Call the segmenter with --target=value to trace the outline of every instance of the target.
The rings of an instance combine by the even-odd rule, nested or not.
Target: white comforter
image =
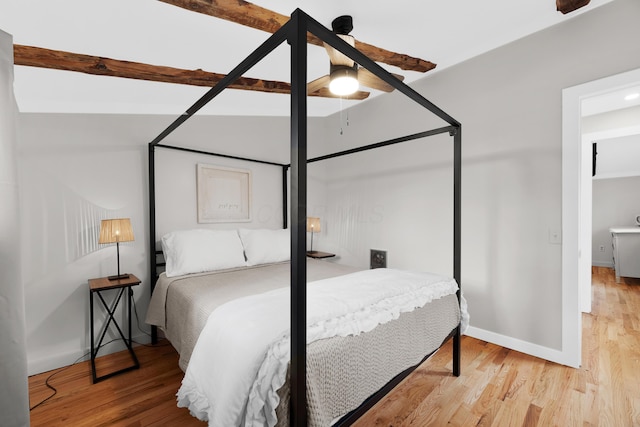
[[[279,402],[277,391],[285,382],[290,355],[289,326],[290,319],[289,288],[283,288],[261,294],[242,298],[226,303],[212,312],[196,344],[178,395],[178,407],[188,407],[193,415],[213,426],[274,426],[276,422],[275,410]],[[354,335],[370,331],[378,325],[397,318],[403,312],[411,311],[431,301],[456,292],[458,287],[453,279],[431,274],[385,269],[373,269],[309,283],[307,293],[307,343],[330,337]],[[463,309],[463,331],[468,317]]]

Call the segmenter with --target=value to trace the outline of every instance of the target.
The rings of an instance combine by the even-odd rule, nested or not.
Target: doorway
[[[593,135],[587,135],[587,141],[583,140],[581,125],[583,102],[608,93],[640,84],[640,69],[638,69],[568,88],[563,91],[562,184],[562,233],[563,239],[562,258],[562,303],[563,311],[562,334],[562,353],[568,366],[579,367],[581,362],[581,341],[582,331],[581,312],[591,310],[591,231],[592,216],[591,183],[591,144]]]

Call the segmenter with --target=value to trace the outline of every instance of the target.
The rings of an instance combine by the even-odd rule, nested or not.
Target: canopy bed
[[[328,265],[324,261],[306,260],[307,164],[445,133],[453,138],[453,280],[449,281],[432,275],[420,276],[421,281],[432,281],[438,286],[454,288],[436,296],[429,291],[424,296],[424,302],[439,300],[454,301],[456,312],[453,326],[446,326],[444,332],[437,335],[437,347],[422,354],[424,360],[451,337],[453,344],[453,375],[460,375],[460,308],[462,297],[460,287],[461,261],[461,124],[457,121],[330,31],[298,9],[291,15],[291,19],[277,31],[149,144],[149,170],[150,254],[157,254],[155,191],[155,150],[159,148],[186,151],[272,165],[282,169],[283,213],[283,229],[288,229],[286,236],[290,254],[289,263],[240,268],[241,274],[251,274],[261,268],[269,268],[280,273],[269,272],[263,276],[279,274],[286,278],[287,294],[283,297],[290,311],[287,321],[290,327],[285,342],[287,348],[284,366],[287,371],[289,400],[274,410],[280,414],[288,409],[290,426],[305,426],[311,418],[309,396],[315,392],[316,383],[308,380],[308,375],[323,376],[323,369],[309,368],[309,362],[315,362],[319,341],[308,344],[309,335],[316,333],[307,331],[307,321],[317,315],[316,311],[327,311],[308,304],[308,295],[322,293],[316,284],[321,282],[333,290],[324,303],[330,305],[343,280],[354,280],[365,288],[372,281],[387,280],[378,276],[388,273],[352,272],[338,267],[332,272],[318,272],[316,263]],[[448,124],[447,126],[408,135],[311,159],[307,159],[307,32],[312,34],[349,57],[389,85]],[[291,46],[291,119],[290,136],[291,164],[284,164],[161,144],[165,138],[263,58],[285,41]],[[413,364],[395,371],[385,386],[378,385],[364,396],[364,401],[357,408],[340,418],[336,425],[348,425],[361,415],[420,364]],[[268,286],[259,291],[267,300],[247,308],[235,300],[223,305],[212,304],[218,308],[211,313],[195,347],[199,347],[204,335],[219,336],[208,329],[211,319],[226,308],[232,313],[250,313],[270,306],[281,307],[283,299],[271,300],[280,290]],[[395,272],[391,282],[407,280],[407,286],[419,294],[423,293],[422,287],[417,291],[410,282],[416,274],[404,272]],[[150,273],[152,280],[152,293],[155,293],[158,264],[157,256],[151,256]],[[225,265],[221,275],[214,271],[215,281],[235,270],[234,265]],[[190,369],[196,354],[192,344],[186,344]],[[340,342],[339,346],[348,353],[353,351],[352,342]],[[397,320],[406,319],[409,314],[400,309],[397,314],[403,313]],[[330,336],[332,344],[343,335],[338,334]],[[403,323],[388,323],[394,327],[404,328]],[[242,323],[245,319],[237,316],[233,323]],[[268,312],[267,318],[277,317],[278,313]],[[417,316],[423,316],[425,311],[415,310]],[[153,337],[157,340],[157,329],[153,328]],[[290,196],[290,207],[287,202],[287,189]],[[154,323],[165,325],[164,319]],[[290,214],[290,225],[287,220],[287,210]],[[308,278],[318,279],[310,284]],[[397,297],[404,299],[401,290]],[[329,320],[317,319],[320,324]],[[448,293],[450,298],[440,298]],[[255,294],[246,298],[255,299]]]

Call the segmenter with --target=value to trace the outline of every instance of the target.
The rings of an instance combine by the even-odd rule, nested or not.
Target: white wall
[[[2,274],[0,281],[0,385],[0,425],[7,427],[21,427],[29,425],[29,397],[28,392],[25,335],[25,304],[20,265],[19,190],[17,160],[17,118],[18,112],[13,87],[13,41],[12,36],[0,30],[0,201],[0,270]]]
[[[613,226],[635,225],[635,217],[640,211],[640,137],[640,107],[633,107],[581,118],[581,125],[584,143],[597,142],[597,174],[593,177],[583,178],[592,182],[591,187],[585,186],[591,193],[582,197],[592,197],[592,225],[590,230],[591,238],[591,264],[597,266],[613,267],[611,237],[608,229]],[[584,155],[590,160],[591,152],[586,149]]]
[[[414,85],[416,89],[463,123],[463,223],[462,286],[469,301],[472,334],[513,348],[556,359],[562,346],[562,247],[550,238],[561,231],[561,125],[562,89],[640,66],[640,29],[635,23],[635,17],[640,16],[640,3],[633,0],[620,0],[559,25],[425,78]],[[407,171],[400,167],[379,175],[375,185],[367,188],[357,182],[344,184],[337,196],[329,192],[328,205],[352,202],[375,209],[394,220],[374,225],[373,220],[348,223],[349,219],[331,225],[333,229],[349,229],[349,245],[342,244],[340,233],[332,242],[337,252],[346,253],[363,266],[370,248],[389,249],[389,266],[431,268],[431,259],[441,260],[451,252],[444,234],[452,227],[447,220],[437,221],[432,210],[449,206],[447,168],[437,163],[446,156],[443,148],[426,144],[400,156],[412,159]],[[368,101],[350,111],[350,132],[355,138],[335,138],[333,144],[352,146],[426,129],[432,125],[418,109],[406,106],[394,95]],[[377,167],[395,160],[395,155],[379,152],[364,161],[356,160],[329,170],[330,174],[348,172],[352,178],[374,175]],[[398,193],[403,194],[401,207],[396,205]],[[442,173],[429,179],[429,173]],[[430,169],[435,161],[439,169]],[[418,159],[425,159],[420,169]],[[425,179],[402,179],[420,176]]]
[[[149,331],[144,322],[150,289],[148,274],[148,197],[147,144],[175,118],[154,116],[20,114],[20,141],[21,198],[23,245],[23,275],[25,287],[28,364],[31,374],[70,364],[90,348],[90,332],[87,279],[113,274],[116,268],[115,247],[96,244],[100,219],[119,216],[131,217],[136,241],[121,245],[121,270],[139,276],[143,283],[134,289],[142,329]],[[176,152],[169,161],[166,149],[158,149],[156,169],[159,179],[158,238],[168,230],[198,227],[195,214],[195,165],[199,162],[253,169],[254,219],[251,223],[227,224],[218,227],[277,228],[281,226],[281,171],[276,167],[260,166],[206,156]],[[195,117],[163,142],[199,149],[215,148],[218,152],[288,163],[288,119]],[[134,326],[134,339],[145,342],[148,338]],[[320,135],[324,132],[311,122],[312,133]],[[96,329],[102,325],[102,314],[96,316]],[[104,350],[103,355],[123,347],[115,346]],[[315,191],[309,197],[323,197],[323,192]]]
[[[640,134],[631,135],[597,141],[597,159],[596,166],[597,172],[593,180],[623,177],[636,176],[640,176]],[[640,128],[640,114],[639,112],[637,123]]]
[[[254,163],[165,149],[157,149],[155,157],[156,163],[156,204],[157,214],[156,233],[158,238],[170,231],[197,228],[225,228],[234,229],[239,227],[254,228],[275,228],[282,227],[282,167]],[[197,164],[203,164],[249,170],[252,176],[251,222],[204,224],[197,224],[197,195],[195,181]]]
[[[587,140],[588,144],[597,143],[597,161],[596,174],[593,178],[594,180],[634,176],[640,176],[640,127],[640,107],[633,107],[608,112],[603,114],[594,115],[582,118],[581,123],[583,138]],[[592,154],[590,150],[584,154],[590,159]]]
[[[169,231],[194,228],[281,228],[283,223],[282,210],[282,167],[160,148],[156,151],[156,179],[157,239]],[[283,164],[290,164],[289,145],[289,119],[281,117],[268,118],[262,117],[194,117],[161,143],[198,149]],[[197,163],[252,170],[252,203],[251,222],[205,224],[197,224],[197,197],[195,183],[195,172]],[[325,191],[323,182],[324,166],[319,164],[309,166],[308,199],[310,216],[314,214],[314,206],[324,206]],[[322,120],[310,119],[309,124],[310,144],[309,157],[318,156],[325,132]]]
[[[451,138],[447,134],[426,140],[408,142],[400,145],[352,155],[326,162],[331,178],[327,180],[327,204],[326,209],[327,225],[321,234],[323,240],[321,249],[336,253],[342,263],[364,267],[369,267],[369,249],[387,250],[388,266],[398,268],[416,268],[448,275],[453,275],[452,252],[453,183],[450,165],[452,157]],[[427,149],[422,150],[426,142]]]
[[[30,374],[69,364],[90,349],[89,296],[87,279],[114,274],[116,270],[116,253],[114,245],[97,245],[100,218],[131,217],[135,241],[120,246],[121,271],[136,274],[144,283],[133,290],[140,311],[144,316],[148,299],[146,219],[146,149],[141,143],[147,137],[141,130],[144,125],[135,118],[57,115],[22,114],[20,118],[20,167],[23,186],[21,195],[23,247],[23,277],[25,286],[28,360]],[[146,339],[134,325],[134,336],[137,341]],[[102,320],[102,310],[95,313]],[[96,322],[96,328],[100,328],[101,320]]]
[[[635,219],[640,213],[640,176],[634,177],[593,180],[593,220],[592,261],[595,266],[613,267],[611,235],[608,228],[618,226],[636,226]],[[600,251],[600,246],[604,247],[604,251]]]

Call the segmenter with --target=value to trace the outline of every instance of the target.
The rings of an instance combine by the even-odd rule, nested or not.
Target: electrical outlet
[[[549,239],[549,243],[552,244],[561,244],[562,242],[561,234],[560,230],[556,229],[549,229],[548,237]]]
[[[370,249],[370,269],[381,268],[386,268],[387,264],[387,253],[386,251]]]
[[[604,245],[600,245],[599,247],[599,251],[601,252],[605,252],[605,247]]]

